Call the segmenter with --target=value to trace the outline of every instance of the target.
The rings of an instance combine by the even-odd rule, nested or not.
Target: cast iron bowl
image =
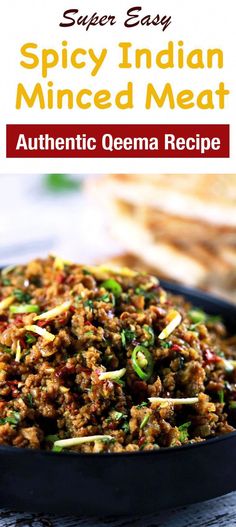
[[[158,509],[184,505],[213,498],[236,489],[236,431],[201,443],[149,452],[110,454],[98,454],[56,453],[10,447],[0,447],[0,507],[8,506],[18,510],[42,511],[46,512],[95,515],[140,514],[154,512]],[[202,308],[209,314],[220,314],[231,331],[235,331],[236,306],[198,291],[164,282],[163,286],[171,292],[183,295],[196,306]]]

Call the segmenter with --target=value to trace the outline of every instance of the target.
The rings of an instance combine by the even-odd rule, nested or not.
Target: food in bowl
[[[230,335],[220,317],[212,316],[193,306],[183,297],[167,292],[161,287],[157,278],[147,273],[138,273],[128,269],[112,269],[74,264],[50,255],[47,259],[37,259],[27,264],[4,269],[0,276],[0,444],[57,451],[98,452],[127,452],[172,447],[198,442],[233,431],[233,421],[236,404],[236,337]]]

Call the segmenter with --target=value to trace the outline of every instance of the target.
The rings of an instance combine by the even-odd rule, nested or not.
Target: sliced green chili
[[[101,286],[102,287],[103,287],[107,290],[112,292],[116,298],[120,296],[122,292],[122,288],[120,284],[115,280],[111,278],[102,283]]]
[[[153,358],[150,352],[148,351],[146,347],[138,345],[134,349],[132,353],[132,364],[133,368],[137,374],[141,379],[146,381],[149,380],[153,372]],[[140,357],[138,357],[138,354],[143,355]]]
[[[20,305],[14,305],[10,306],[10,311],[12,314],[16,314],[33,313],[39,313],[39,307],[38,305],[30,304],[22,304]]]
[[[224,390],[222,389],[218,391],[219,402],[222,404],[224,404]]]
[[[140,425],[140,430],[144,428],[148,422],[150,418],[150,414],[146,414],[142,421]]]
[[[188,312],[189,317],[194,324],[198,324],[202,322],[206,321],[207,316],[205,312],[203,310],[197,309],[193,309]]]

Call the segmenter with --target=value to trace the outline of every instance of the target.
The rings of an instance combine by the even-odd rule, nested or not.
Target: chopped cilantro
[[[135,292],[136,294],[144,296],[145,299],[150,301],[156,299],[156,293],[152,292],[153,291],[148,291],[140,287],[139,287],[135,289]]]
[[[131,342],[136,337],[136,333],[134,331],[127,329],[125,329],[121,331],[121,341],[123,346],[126,347],[127,344]]]
[[[12,411],[11,415],[7,416],[8,417],[2,418],[0,420],[0,425],[8,423],[12,425],[12,426],[16,426],[19,423],[20,419],[20,413],[16,411]]]
[[[148,404],[148,403],[144,401],[135,407],[138,409],[140,409],[147,406]]]
[[[89,300],[85,300],[84,305],[84,307],[88,307],[92,310],[94,306],[94,304],[92,300],[88,299]]]
[[[10,353],[12,352],[11,348],[8,347],[3,345],[0,345],[0,352],[5,353]]]
[[[106,303],[112,302],[111,301],[109,293],[107,293],[98,298],[99,301],[102,301]]]
[[[32,298],[30,294],[26,292],[19,289],[15,289],[13,292],[14,297],[21,303],[28,303],[31,299]]]
[[[162,347],[160,348],[166,349],[170,348],[172,345],[172,343],[167,341],[162,341],[158,344]]]
[[[178,427],[179,433],[180,431],[179,439],[181,443],[185,441],[189,437],[188,428],[190,427],[191,423],[192,422],[187,422],[185,423],[184,423]]]
[[[126,417],[122,412],[115,411],[113,414],[114,419],[117,421],[118,421],[123,418]]]
[[[26,343],[29,344],[34,344],[37,340],[37,338],[33,335],[29,333],[26,333],[25,338]]]
[[[93,331],[87,331],[89,332],[85,332],[84,335],[85,336],[93,336],[94,335]]]
[[[128,434],[130,432],[129,423],[127,422],[125,422],[122,426],[123,431]]]
[[[33,407],[33,398],[31,393],[29,393],[28,395],[27,393],[27,398],[29,406],[32,407]]]

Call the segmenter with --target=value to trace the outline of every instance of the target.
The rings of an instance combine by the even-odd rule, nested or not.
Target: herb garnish
[[[19,289],[15,289],[13,292],[14,297],[21,303],[28,303],[31,299],[32,298],[30,294]]]
[[[138,409],[140,409],[147,406],[148,404],[149,403],[144,401],[135,407]]]
[[[2,418],[0,420],[0,425],[8,423],[12,425],[12,426],[16,426],[19,423],[20,419],[20,413],[16,411],[12,411],[11,415],[7,416],[8,417]]]
[[[123,347],[126,347],[131,342],[133,341],[136,336],[136,335],[135,331],[128,329],[123,329],[121,332],[121,340]]]
[[[179,439],[181,443],[188,439],[189,435],[188,430],[189,426],[190,428],[191,422],[187,422],[185,423],[184,423],[178,427],[179,433],[180,431]]]
[[[159,344],[161,348],[165,349],[169,349],[172,345],[172,343],[167,341],[160,341]]]
[[[27,344],[34,344],[37,340],[37,338],[33,335],[29,333],[26,333],[25,336],[25,340]]]

